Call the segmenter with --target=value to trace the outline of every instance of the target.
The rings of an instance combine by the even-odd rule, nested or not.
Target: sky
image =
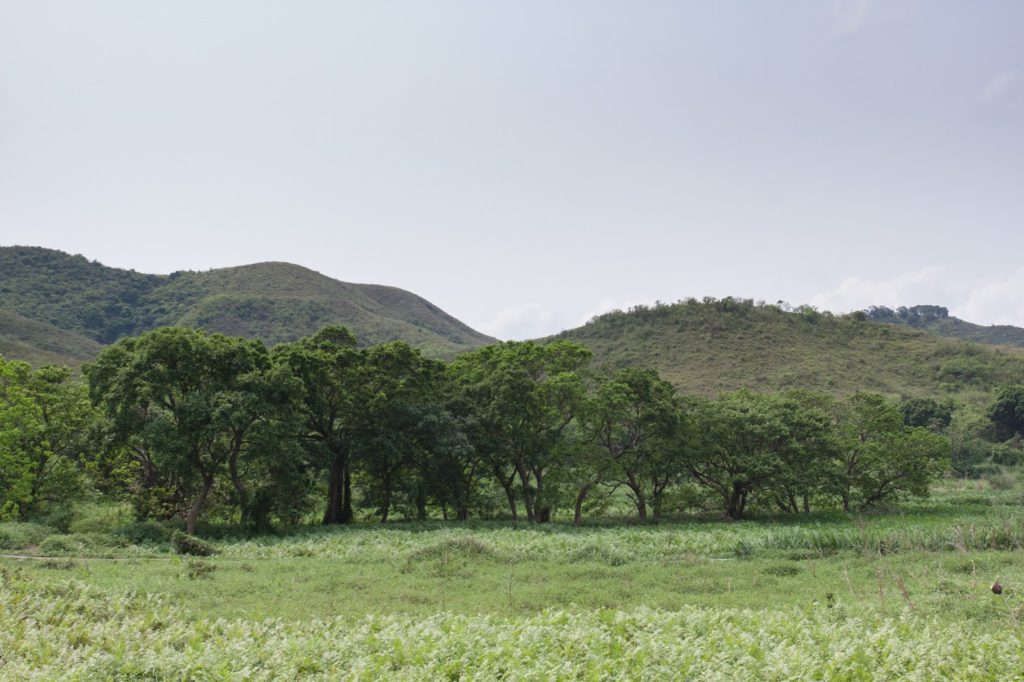
[[[344,281],[397,285],[423,296],[473,327],[504,339],[536,337],[581,324],[597,313],[642,303],[727,295],[845,312],[873,305],[939,304],[971,322],[1024,324],[1024,3],[1014,0],[882,0],[702,2],[560,0],[347,2],[335,0],[108,1],[0,0],[0,245],[40,245],[80,254],[112,266],[159,273],[275,261],[295,262]]]

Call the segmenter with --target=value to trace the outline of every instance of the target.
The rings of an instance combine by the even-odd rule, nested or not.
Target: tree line
[[[183,328],[163,328],[121,340],[105,349],[77,381],[67,370],[0,361],[0,518],[24,518],[51,510],[87,490],[132,503],[139,518],[183,519],[190,534],[202,519],[235,520],[257,529],[300,522],[316,511],[323,524],[348,523],[358,519],[503,517],[544,523],[557,513],[570,514],[577,523],[616,504],[629,504],[640,521],[679,511],[718,513],[735,520],[755,509],[797,514],[821,508],[862,509],[908,495],[926,495],[930,483],[950,469],[950,405],[928,399],[896,400],[864,392],[840,399],[800,390],[769,394],[741,390],[712,399],[684,396],[650,369],[594,367],[590,350],[573,341],[497,343],[463,354],[450,363],[430,359],[400,340],[360,349],[348,329],[332,325],[309,337],[268,349],[262,342]],[[1021,429],[1016,404],[994,403],[991,417],[1005,429]]]

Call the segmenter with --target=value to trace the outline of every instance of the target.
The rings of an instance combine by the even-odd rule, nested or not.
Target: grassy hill
[[[601,315],[582,327],[563,332],[555,337],[580,341],[593,349],[597,363],[612,366],[652,366],[686,393],[709,396],[743,387],[759,390],[806,388],[842,395],[862,389],[908,396],[934,396],[953,393],[986,392],[998,384],[1024,381],[1024,351],[947,339],[920,330],[868,321],[864,315],[836,316],[806,308],[790,313],[773,306],[728,298],[635,308]]]
[[[8,311],[0,310],[0,356],[24,360],[36,365],[43,364],[76,365],[95,356],[102,346],[93,340],[78,334],[62,330],[50,324],[29,319]]]
[[[5,316],[0,322],[0,355],[38,361],[58,357],[80,361],[94,356],[103,344],[159,326],[182,325],[265,340],[270,345],[313,333],[329,322],[347,325],[364,345],[402,338],[433,356],[446,357],[492,341],[418,296],[394,287],[340,282],[303,267],[286,263],[265,263],[200,272],[182,271],[163,276],[107,267],[84,257],[36,247],[0,247],[0,310]]]
[[[947,307],[932,305],[918,305],[911,307],[901,307],[893,309],[882,306],[871,307],[864,312],[870,320],[883,323],[899,324],[926,331],[943,336],[988,344],[1024,346],[1024,328],[1007,325],[993,325],[987,326],[971,323],[949,315]]]

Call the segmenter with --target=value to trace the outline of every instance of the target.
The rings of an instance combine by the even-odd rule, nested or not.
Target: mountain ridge
[[[157,327],[181,325],[264,340],[270,345],[312,334],[327,323],[348,325],[363,345],[402,338],[435,357],[452,357],[462,351],[496,341],[444,312],[441,308],[413,293],[391,286],[342,282],[300,265],[274,261],[201,271],[178,271],[162,276],[109,267],[81,256],[41,247],[0,247],[0,310],[21,320],[44,324],[101,345]],[[34,336],[12,324],[0,336],[9,349],[24,355],[19,338]],[[81,360],[75,353],[65,353],[68,358]]]
[[[792,310],[730,297],[633,307],[627,311],[614,311],[597,316],[584,325],[549,337],[582,342],[593,350],[596,363],[612,368],[645,366],[653,368],[685,393],[710,397],[742,387],[766,392],[798,388],[843,395],[862,390],[912,397],[924,397],[987,392],[999,384],[1024,382],[1024,350],[1010,346],[995,346],[942,337],[923,330],[869,321],[865,314],[836,315],[805,306]]]

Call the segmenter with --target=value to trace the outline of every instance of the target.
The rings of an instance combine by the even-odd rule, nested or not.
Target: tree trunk
[[[536,519],[534,505],[534,497],[530,485],[530,475],[524,465],[518,463],[516,467],[521,483],[523,492],[524,504],[529,522],[534,522]]]
[[[352,522],[354,518],[351,478],[351,466],[346,451],[344,465],[342,499],[341,516],[341,523],[347,524]]]
[[[653,518],[656,522],[662,518],[665,495],[665,490],[667,487],[668,483],[666,482],[660,485],[656,482],[652,495],[652,508]]]
[[[645,499],[641,496],[636,498],[636,504],[638,515],[639,521],[647,521],[647,504]]]
[[[229,473],[232,484],[236,492],[240,511],[242,524],[245,525],[251,521],[251,511],[247,492],[238,470],[238,454],[236,450],[231,455],[229,459]]]
[[[633,492],[635,505],[637,509],[638,517],[640,521],[647,521],[647,502],[646,497],[643,493],[643,489],[633,471],[627,471],[627,486]]]
[[[493,467],[493,472],[506,494],[509,505],[512,521],[516,522],[518,519],[516,495],[513,488],[513,482],[515,478],[515,471],[508,477],[505,476],[501,466],[495,464]]]
[[[351,523],[353,516],[351,486],[351,474],[347,449],[340,448],[333,453],[328,476],[328,485],[327,504],[322,523],[326,525]]]
[[[508,499],[512,521],[514,522],[518,521],[517,501],[511,485],[509,485],[504,487]]]
[[[575,500],[574,519],[574,526],[580,526],[582,521],[582,506],[589,493],[591,486],[588,485],[581,488]]]
[[[417,492],[416,503],[417,521],[425,521],[427,517],[426,501],[426,494],[422,487]]]
[[[343,507],[345,467],[341,452],[335,452],[331,461],[328,476],[327,504],[323,519],[323,525],[345,523],[342,519],[342,511]]]
[[[213,484],[213,474],[204,474],[203,479],[203,486],[199,494],[194,501],[186,517],[186,532],[190,535],[194,534],[196,530],[197,521],[202,507]]]
[[[390,483],[386,483],[383,503],[380,511],[381,515],[380,523],[386,523],[389,514],[391,503],[391,494]]]
[[[551,505],[544,504],[543,489],[543,469],[534,469],[533,473],[536,484],[534,498],[534,505],[535,519],[537,523],[546,523],[550,522],[551,514]]]
[[[809,495],[804,494],[802,498],[803,511],[805,514],[809,514],[810,510]]]
[[[745,494],[741,487],[734,486],[726,499],[726,516],[731,520],[738,520],[742,515],[743,509],[745,505]]]

